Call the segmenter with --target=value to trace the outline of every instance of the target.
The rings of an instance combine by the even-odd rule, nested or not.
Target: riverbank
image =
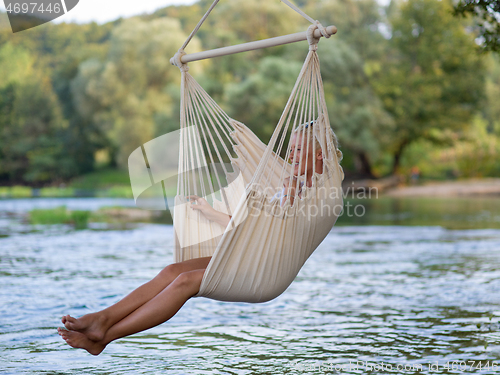
[[[437,181],[428,182],[420,185],[400,186],[389,188],[380,193],[384,196],[395,197],[458,197],[462,196],[466,197],[481,196],[485,196],[500,197],[500,178],[482,178],[480,179],[473,179],[437,182]]]
[[[469,197],[478,196],[500,196],[500,178],[484,178],[441,181],[430,181],[420,182],[415,185],[406,185],[401,177],[395,175],[379,179],[368,179],[344,180],[342,186],[345,196],[356,195],[360,193],[365,193],[364,199],[375,196],[400,197],[452,197],[465,196]],[[85,197],[114,198],[133,198],[132,190],[128,178],[128,171],[99,171],[79,178],[69,184],[42,188],[35,188],[24,186],[0,186],[0,198],[43,198],[56,197],[60,198]],[[175,191],[170,193],[175,196]]]

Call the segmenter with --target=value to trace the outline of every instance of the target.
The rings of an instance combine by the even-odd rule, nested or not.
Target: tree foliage
[[[186,37],[176,19],[162,18],[147,22],[137,18],[132,18],[123,22],[113,30],[109,43],[109,51],[103,62],[94,58],[86,60],[79,65],[78,74],[71,83],[71,89],[75,105],[80,115],[97,126],[109,141],[117,155],[117,162],[120,167],[126,167],[129,154],[142,144],[154,138],[156,131],[155,118],[169,117],[172,100],[166,88],[170,84],[179,84],[179,72],[172,67],[169,60],[175,53]],[[196,50],[197,41],[195,39],[192,43]]]
[[[300,62],[290,62],[281,58],[269,56],[263,59],[258,65],[258,70],[240,83],[236,83],[228,87],[226,100],[227,104],[230,109],[230,115],[249,126],[254,132],[258,136],[267,143],[282,113],[301,67]]]
[[[49,79],[36,70],[34,57],[26,50],[8,43],[0,47],[0,71],[10,73],[0,83],[0,178],[15,181],[20,181],[24,180],[33,183],[39,183],[55,179],[67,177],[69,166],[62,157],[63,148],[60,139],[62,132],[66,125],[61,113],[56,96],[53,90]]]
[[[348,150],[347,154],[352,153],[355,159],[354,163],[363,174],[373,177],[373,163],[382,157],[384,149],[388,148],[390,139],[389,135],[394,125],[392,118],[384,108],[380,99],[376,96],[369,79],[364,69],[365,65],[363,60],[356,51],[340,40],[328,41],[328,48],[320,50],[320,54],[325,93],[331,123],[341,143],[343,149]]]
[[[402,153],[407,146],[416,140],[424,138],[434,142],[442,142],[450,132],[462,129],[468,126],[474,113],[478,110],[484,91],[484,67],[481,57],[476,54],[472,36],[466,33],[463,26],[453,18],[450,11],[451,6],[447,0],[408,0],[394,4],[390,18],[392,29],[392,36],[387,60],[375,81],[377,93],[382,100],[387,111],[393,116],[396,126],[392,133],[391,150],[394,156],[393,172],[397,170]]]
[[[305,10],[325,25],[335,25],[338,29],[338,33],[333,37],[344,42],[351,48],[354,49],[364,62],[378,61],[384,52],[385,41],[383,35],[379,32],[379,28],[384,21],[382,14],[380,5],[374,0],[326,0],[318,1],[308,1]]]
[[[168,62],[209,6],[212,0],[200,0],[190,6],[169,6],[149,15],[119,20],[105,24],[46,24],[22,33],[11,34],[5,14],[0,15],[0,131],[0,178],[31,183],[40,183],[65,179],[96,168],[96,155],[108,154],[111,163],[123,168],[131,151],[146,141],[179,127],[179,71]],[[345,155],[344,166],[370,177],[396,170],[408,145],[419,140],[443,144],[471,133],[467,130],[479,115],[489,135],[500,135],[498,120],[499,60],[479,54],[471,22],[454,19],[450,0],[393,0],[388,8],[382,7],[376,0],[301,0],[295,2],[314,18],[339,27],[337,35],[318,44],[329,115]],[[230,115],[250,126],[263,141],[267,142],[284,107],[307,51],[307,46],[305,42],[218,58],[190,64],[190,72]],[[221,47],[305,30],[309,23],[279,1],[257,0],[232,0],[219,3],[186,50],[187,53]],[[461,0],[468,14],[473,0]],[[475,0],[474,9],[492,1]],[[487,17],[496,17],[495,8],[489,7]]]
[[[465,16],[469,15],[473,16],[477,23],[479,35],[482,40],[480,41],[485,51],[500,51],[500,2],[497,0],[459,0],[458,4],[455,5],[454,10],[454,14],[458,16]]]

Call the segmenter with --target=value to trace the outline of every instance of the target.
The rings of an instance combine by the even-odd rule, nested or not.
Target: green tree
[[[68,122],[68,126],[64,133],[64,151],[68,158],[74,161],[74,171],[73,175],[78,175],[90,172],[96,167],[95,155],[98,150],[109,150],[112,146],[108,139],[98,126],[88,118],[81,115],[76,108],[71,89],[71,84],[77,75],[80,64],[91,56],[98,56],[103,55],[102,50],[105,45],[94,45],[87,43],[78,49],[69,51],[63,55],[63,58],[53,71],[53,82],[54,90],[58,96],[61,108],[64,116]]]
[[[375,0],[307,0],[303,5],[306,12],[326,26],[332,24],[338,27],[338,33],[328,40],[320,40],[319,51],[326,97],[332,125],[338,135],[344,155],[343,165],[363,176],[374,177],[380,172],[374,170],[383,158],[393,123],[391,116],[384,108],[373,88],[372,76],[381,70],[381,60],[384,58],[388,42],[380,32],[384,19],[382,9]],[[287,55],[293,49],[298,52],[297,46],[287,48]]]
[[[248,1],[244,0],[220,1],[197,33],[204,50],[212,49],[274,37],[305,30],[309,23],[284,4],[278,1],[258,0]],[[271,48],[263,49],[217,58],[209,61],[206,67],[204,77],[200,80],[204,87],[215,100],[222,101],[224,97],[224,85],[244,81],[258,70],[259,62],[267,56],[280,56],[285,52],[286,46],[278,46]],[[202,15],[212,2],[203,0],[192,6],[202,10]],[[202,16],[198,14],[196,23]],[[195,25],[190,25],[189,31]]]
[[[488,123],[487,130],[489,134],[493,134],[500,138],[500,107],[498,103],[500,96],[500,56],[491,53],[488,57],[488,73],[486,77],[486,95],[483,108],[482,109],[483,116]]]
[[[226,102],[229,108],[229,115],[244,123],[264,142],[268,141],[276,126],[285,106],[301,68],[301,63],[270,56],[265,58],[259,63],[257,72],[251,75],[241,83],[235,83],[228,86],[226,93]]]
[[[165,129],[165,125],[155,123],[172,117],[172,103],[178,103],[170,98],[168,86],[174,83],[179,86],[179,70],[171,65],[169,60],[182,44],[186,36],[180,28],[179,22],[173,19],[161,18],[146,22],[135,16],[124,21],[113,30],[109,43],[109,51],[103,62],[94,58],[85,61],[79,65],[78,73],[71,85],[75,106],[82,117],[97,126],[113,147],[119,167],[126,167],[129,154],[136,148],[158,134],[157,128]],[[199,45],[196,39],[192,41],[192,49],[197,50]]]
[[[373,164],[382,157],[384,149],[388,147],[390,140],[389,134],[393,129],[394,124],[391,116],[385,111],[379,98],[375,95],[368,76],[365,72],[365,63],[356,51],[343,42],[335,39],[323,43],[320,47],[319,54],[321,61],[322,73],[330,120],[348,160],[349,153],[354,156],[353,164],[359,173],[368,177],[374,177]]]
[[[11,181],[35,183],[43,183],[67,177],[71,169],[70,163],[63,157],[62,136],[66,123],[62,117],[56,96],[52,89],[50,79],[35,63],[35,58],[26,50],[8,43],[0,46],[0,71],[9,73],[0,83],[0,176]]]
[[[373,60],[378,61],[384,52],[386,42],[379,30],[384,21],[382,9],[378,3],[374,0],[308,0],[304,10],[314,18],[319,20],[325,26],[332,24],[338,28],[338,31],[334,38],[344,42],[357,52],[364,64],[368,64]]]
[[[483,48],[486,51],[500,51],[500,2],[497,0],[461,0],[454,6],[454,14],[458,16],[465,16],[469,15],[473,16],[476,21],[476,23]]]
[[[0,30],[6,30],[10,29],[10,23],[8,19],[8,17],[6,13],[0,11]]]
[[[382,68],[375,80],[375,88],[385,107],[395,120],[395,130],[391,133],[392,145],[390,150],[393,155],[393,172],[397,172],[402,154],[407,146],[418,139],[427,139],[432,142],[441,143],[448,140],[447,134],[453,131],[463,129],[470,125],[472,117],[479,107],[484,90],[484,65],[481,57],[475,53],[476,49],[473,38],[451,14],[451,6],[448,0],[409,0],[392,3],[390,18],[392,29],[392,36],[387,56]]]
[[[43,68],[46,73],[50,77],[53,90],[57,94],[62,113],[68,124],[66,128],[61,131],[61,135],[59,140],[62,144],[65,164],[73,166],[65,172],[65,176],[70,177],[90,171],[94,168],[94,155],[96,150],[109,147],[106,141],[106,137],[101,134],[95,124],[79,115],[74,106],[74,102],[70,88],[70,84],[77,74],[79,64],[90,57],[103,58],[108,50],[107,42],[114,24],[118,22],[101,25],[94,23],[84,24],[64,23],[58,24],[48,23],[32,29],[25,33],[12,34],[10,28],[0,29],[0,45],[7,43],[25,50],[30,51],[30,55],[36,59],[37,70]]]

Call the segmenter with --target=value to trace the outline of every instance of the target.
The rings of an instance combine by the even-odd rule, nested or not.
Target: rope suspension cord
[[[186,54],[184,50],[212,11],[220,0],[215,0],[205,14],[200,20],[182,46],[170,61],[172,65],[176,65],[180,68],[184,65],[190,62],[244,52],[297,42],[308,40],[308,32],[303,32],[292,34],[231,46],[190,54]],[[313,19],[289,1],[287,0],[280,0],[303,17],[317,27],[314,31],[313,36],[316,40],[323,36],[328,38],[337,32],[337,28],[333,25],[325,28],[319,21]]]
[[[268,147],[262,157],[263,162],[260,163],[254,175],[251,183],[253,184],[262,179],[266,180],[266,184],[269,184],[270,178],[274,173],[275,164],[269,163],[270,158],[273,153],[273,149],[281,135],[275,154],[280,154],[291,120],[290,114],[294,109],[298,111],[298,115],[293,117],[292,132],[301,124],[305,122],[306,118],[313,119],[320,115],[316,111],[318,106],[323,106],[323,112],[326,112],[326,104],[316,97],[318,89],[323,90],[319,70],[319,62],[316,54],[311,52],[316,52],[319,39],[314,37],[314,31],[317,31],[317,24],[312,24],[307,31],[307,37],[310,52],[307,57],[295,86],[278,123],[269,142]],[[303,137],[304,131],[299,133],[302,139],[302,147],[307,147],[307,153],[309,150],[309,131],[307,137]],[[289,147],[286,153],[285,160],[288,160],[290,153]],[[280,179],[284,179],[285,169],[282,169]],[[299,171],[302,167],[303,163],[301,159],[299,165]],[[288,177],[292,178],[291,171],[288,171]],[[313,144],[313,152],[316,150]],[[313,167],[315,162],[313,158]]]
[[[209,8],[205,14],[200,20],[191,33],[183,44],[179,51],[184,50],[187,46],[188,44],[194,36],[198,31],[211,12],[213,10],[220,0],[215,0]]]

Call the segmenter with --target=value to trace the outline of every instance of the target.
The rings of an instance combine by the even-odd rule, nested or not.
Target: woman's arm
[[[295,196],[297,190],[298,180],[294,175],[292,178],[288,177],[284,179],[284,190],[283,196],[285,199],[282,199],[282,204],[280,205],[284,205],[285,201],[286,201],[286,197],[288,197],[290,201],[290,205],[292,206],[294,202]]]
[[[208,220],[213,221],[225,227],[229,224],[231,218],[232,217],[228,215],[216,210],[203,198],[199,197],[195,195],[193,195],[186,197],[192,202],[191,207],[192,209],[200,211]],[[193,204],[194,201],[197,204]]]

